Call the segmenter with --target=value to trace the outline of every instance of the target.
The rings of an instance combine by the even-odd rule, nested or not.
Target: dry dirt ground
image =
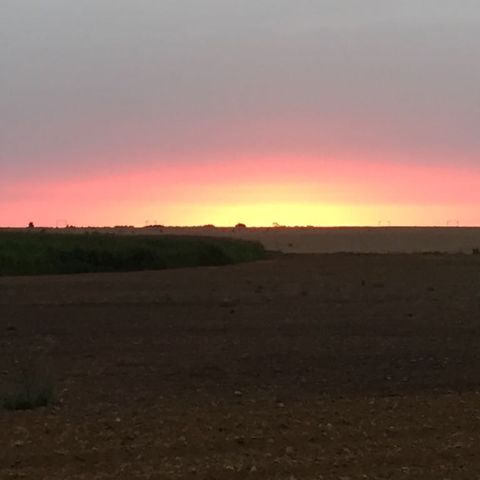
[[[0,411],[0,478],[51,479],[321,479],[480,479],[480,257],[471,255],[284,255],[255,263],[224,267],[117,274],[0,278],[0,381],[8,382],[25,358],[32,356],[39,365],[49,365],[55,377],[57,400],[54,406],[23,412]]]

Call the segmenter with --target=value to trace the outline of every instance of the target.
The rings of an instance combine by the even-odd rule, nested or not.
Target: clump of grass
[[[106,234],[38,233],[30,232],[0,232],[0,275],[23,275],[150,270],[169,268],[224,265],[266,258],[266,252],[260,243],[242,240],[225,238],[162,235],[156,236],[146,236],[138,235],[130,236]]]
[[[12,411],[21,410],[28,410],[51,405],[55,399],[55,392],[53,379],[50,371],[44,366],[40,365],[31,358],[19,365],[18,374],[12,385],[4,392],[0,394],[0,404],[4,409]]]

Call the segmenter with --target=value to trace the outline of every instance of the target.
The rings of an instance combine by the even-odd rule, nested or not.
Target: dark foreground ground
[[[0,279],[0,378],[5,384],[28,355],[51,368],[56,378],[57,403],[51,407],[25,412],[0,411],[0,479],[158,479],[181,478],[218,479],[477,479],[480,469],[480,256],[420,256],[300,255],[235,266],[146,272]]]

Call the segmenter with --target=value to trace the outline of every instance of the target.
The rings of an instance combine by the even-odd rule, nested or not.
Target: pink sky
[[[6,0],[0,18],[2,72],[0,94],[0,226],[22,226],[32,221],[39,225],[73,224],[80,225],[143,224],[147,221],[170,225],[208,224],[231,225],[241,221],[248,224],[377,225],[379,221],[399,225],[444,225],[453,219],[463,225],[480,225],[480,92],[480,63],[476,60],[480,43],[480,3],[469,0],[442,3],[437,0],[390,2],[383,0],[266,0],[235,2],[220,0],[153,1],[149,0],[84,0],[80,2]]]
[[[2,225],[22,226],[33,220],[38,225],[53,225],[67,223],[77,225],[108,225],[123,224],[144,225],[146,221],[169,225],[200,225],[209,223],[228,226],[241,221],[253,226],[270,225],[274,222],[289,225],[376,225],[379,221],[396,225],[445,225],[447,221],[458,220],[464,225],[478,225],[479,215],[475,205],[480,204],[480,169],[409,165],[368,161],[307,158],[239,159],[233,163],[217,162],[131,169],[116,174],[88,175],[38,182],[28,179],[3,186]]]

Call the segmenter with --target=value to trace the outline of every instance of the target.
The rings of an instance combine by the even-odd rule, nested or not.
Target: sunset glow
[[[157,223],[167,225],[233,225],[240,221],[252,226],[291,225],[480,225],[480,160],[478,92],[480,64],[472,60],[480,42],[480,8],[473,2],[406,1],[389,4],[375,0],[356,2],[263,0],[256,2],[140,2],[57,2],[8,2],[0,17],[2,73],[0,147],[0,226],[23,226],[32,221],[38,225],[104,225]]]
[[[307,158],[243,160],[234,163],[215,163],[132,170],[108,175],[61,179],[38,183],[30,180],[2,186],[6,195],[2,202],[3,224],[23,226],[31,220],[40,225],[51,226],[69,224],[81,226],[94,225],[110,226],[124,224],[139,226],[147,224],[232,226],[239,222],[254,226],[270,226],[274,223],[290,226],[301,225],[329,226],[394,225],[442,225],[451,224],[473,225],[479,222],[478,213],[473,205],[480,203],[480,171],[440,167],[392,164],[370,162],[326,160]]]

